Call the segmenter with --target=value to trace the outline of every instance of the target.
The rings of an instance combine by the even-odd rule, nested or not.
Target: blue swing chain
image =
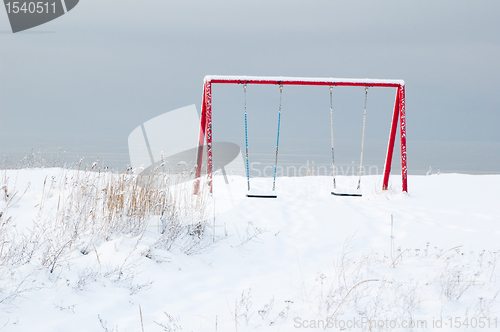
[[[273,189],[271,190],[275,191],[276,173],[277,169],[278,153],[279,144],[280,124],[281,113],[282,95],[283,86],[281,83],[279,87],[280,89],[280,94],[279,107],[278,122],[277,141],[276,150],[275,161],[274,174],[273,185]]]
[[[248,140],[247,121],[247,115],[246,96],[246,92],[247,84],[243,84],[244,92],[244,106],[245,126],[245,134],[246,154],[246,168],[247,182],[247,186],[249,192],[250,190],[249,171],[249,163]]]

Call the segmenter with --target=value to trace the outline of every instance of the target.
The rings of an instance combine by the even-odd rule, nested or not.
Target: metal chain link
[[[248,142],[248,133],[247,126],[248,128],[247,121],[247,113],[246,94],[247,86],[246,82],[243,86],[244,90],[244,106],[245,126],[245,134],[246,154],[246,168],[247,182],[247,186],[249,192],[250,190],[249,171],[249,161]]]
[[[358,182],[357,189],[360,189],[360,184],[362,171],[363,155],[364,146],[365,130],[366,114],[367,104],[367,100],[368,86],[365,86],[365,99],[364,106],[363,125],[362,138],[361,151],[360,162],[359,173],[359,177]]]
[[[330,93],[330,105],[331,125],[331,137],[332,157],[332,161],[333,181],[333,186],[334,190],[336,188],[335,171],[334,152],[334,143],[333,124],[333,87],[331,86],[329,87]]]
[[[275,191],[276,174],[278,157],[279,138],[280,130],[281,107],[282,103],[282,96],[283,86],[281,83],[279,87],[280,89],[279,109],[278,120],[278,124],[277,141],[275,159],[274,175],[273,184],[273,189],[271,190]]]

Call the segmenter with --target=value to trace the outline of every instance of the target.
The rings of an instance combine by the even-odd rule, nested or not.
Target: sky
[[[128,156],[127,137],[137,126],[161,114],[191,104],[200,109],[203,78],[207,75],[253,75],[401,79],[406,81],[409,173],[413,165],[420,170],[432,164],[454,171],[451,163],[468,163],[463,172],[500,172],[500,130],[500,98],[497,81],[500,71],[500,3],[496,1],[383,1],[238,1],[82,0],[70,13],[48,23],[14,35],[11,31],[6,12],[0,9],[0,154],[5,159],[16,159],[33,149],[54,153],[66,151],[68,159],[74,158],[75,153],[90,159],[102,156],[120,166],[126,165]],[[290,108],[282,128],[304,141],[309,138],[329,143],[328,127],[323,136],[314,134],[315,123],[302,124],[304,113],[318,119],[328,113],[328,92],[307,90],[284,91],[284,104],[287,97],[304,95],[302,110]],[[241,117],[243,95],[240,87],[214,87],[214,105],[220,104],[216,129],[220,139],[227,140],[236,134],[231,131],[239,120],[231,109],[236,107]],[[386,141],[390,124],[385,111],[384,100],[395,100],[391,93],[375,92],[370,94],[368,127],[373,129],[368,139]],[[277,89],[249,92],[249,97],[273,108],[273,118],[265,121],[266,111],[252,113],[254,138],[276,135],[271,131],[259,131],[260,125],[275,128]],[[358,111],[363,105],[363,92],[336,92],[336,103],[342,98],[358,112],[350,127],[348,114],[339,127],[338,138],[350,139],[350,132],[359,141],[360,120]]]

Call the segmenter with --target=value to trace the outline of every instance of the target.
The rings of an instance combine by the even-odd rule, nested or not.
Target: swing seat
[[[277,194],[275,191],[265,190],[253,189],[249,191],[248,191],[246,195],[246,197],[251,198],[277,198]]]
[[[350,187],[351,188],[345,187],[336,187],[331,193],[332,195],[339,196],[344,196],[361,197],[362,195],[362,193],[360,189],[358,189]]]
[[[246,197],[251,198],[277,198],[277,195],[272,195],[256,194],[247,194]]]
[[[337,196],[347,196],[358,197],[362,197],[362,194],[360,193],[349,193],[333,192],[332,190],[331,194]]]

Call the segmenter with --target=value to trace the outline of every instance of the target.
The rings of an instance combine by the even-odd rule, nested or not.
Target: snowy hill
[[[215,201],[207,194],[191,196],[192,183],[156,190],[139,188],[131,175],[113,174],[94,170],[78,171],[54,168],[43,169],[8,170],[0,172],[0,223],[0,331],[290,331],[303,328],[362,330],[392,331],[428,330],[442,326],[442,331],[456,329],[473,331],[482,326],[500,330],[500,278],[498,274],[500,226],[500,175],[443,174],[428,176],[409,176],[409,196],[400,192],[398,175],[393,178],[391,190],[382,193],[380,179],[375,176],[363,177],[363,198],[331,196],[331,177],[277,178],[278,199],[245,199],[245,178],[232,176],[228,187],[219,176],[214,181]],[[253,183],[257,189],[269,186],[269,179],[256,179]],[[339,182],[356,182],[354,177],[340,177]]]

